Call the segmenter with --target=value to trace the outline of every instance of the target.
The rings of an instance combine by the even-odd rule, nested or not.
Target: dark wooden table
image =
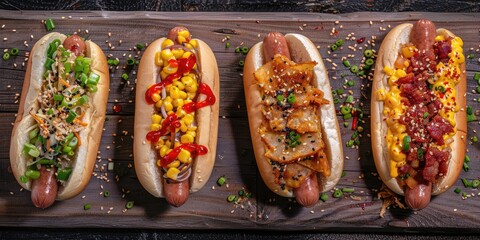
[[[28,192],[22,191],[8,171],[8,154],[11,126],[18,107],[16,93],[21,92],[24,70],[22,57],[0,62],[0,121],[4,127],[0,129],[0,214],[1,238],[117,238],[234,238],[319,238],[336,239],[352,237],[352,233],[362,233],[361,239],[401,237],[410,234],[427,239],[451,235],[462,235],[468,239],[479,233],[479,190],[465,189],[459,180],[454,187],[476,196],[464,200],[452,190],[434,199],[426,210],[415,212],[398,209],[389,209],[383,219],[379,217],[381,201],[376,198],[376,192],[381,185],[376,175],[370,151],[370,139],[362,136],[358,150],[344,147],[346,175],[337,186],[355,188],[355,192],[338,199],[332,197],[310,209],[302,209],[294,202],[276,196],[265,187],[256,170],[248,131],[241,75],[242,70],[238,63],[245,55],[234,53],[234,47],[239,45],[252,46],[270,29],[304,34],[317,44],[328,68],[333,90],[343,88],[345,79],[354,81],[355,85],[347,88],[362,105],[368,116],[369,108],[369,81],[357,78],[341,65],[341,57],[353,53],[346,47],[335,54],[327,54],[327,46],[353,32],[356,38],[377,36],[376,45],[371,47],[377,50],[388,29],[402,22],[427,17],[435,21],[438,26],[450,28],[464,39],[466,55],[473,53],[475,58],[467,60],[468,104],[478,109],[476,100],[480,95],[472,92],[479,84],[472,80],[474,72],[480,71],[479,59],[479,13],[465,13],[479,8],[475,2],[463,1],[472,6],[460,13],[357,13],[342,14],[298,13],[270,13],[266,14],[214,12],[210,13],[112,12],[96,11],[65,11],[47,12],[38,7],[33,11],[0,11],[0,26],[6,24],[0,31],[0,49],[19,47],[21,57],[29,51],[36,40],[46,33],[40,21],[48,17],[54,18],[59,32],[70,33],[76,31],[100,44],[107,55],[119,58],[122,67],[129,53],[136,57],[136,52],[130,50],[137,42],[147,43],[161,36],[174,25],[186,25],[196,37],[205,40],[215,52],[219,66],[221,80],[219,137],[216,166],[211,178],[204,189],[193,195],[186,205],[178,209],[168,207],[164,200],[155,199],[142,189],[135,176],[132,155],[135,68],[129,72],[131,81],[127,84],[119,77],[126,71],[121,68],[111,71],[110,97],[98,163],[95,173],[103,176],[107,173],[108,182],[93,177],[85,191],[74,199],[59,203],[47,210],[38,210],[31,206]],[[461,178],[478,179],[480,171],[478,159],[480,152],[477,144],[468,144],[469,155],[472,159],[470,172],[462,172]],[[175,1],[182,11],[190,11],[189,2],[197,6],[197,10],[220,11],[219,4],[208,5],[208,1]],[[254,197],[237,205],[229,203],[224,199],[230,194],[236,194],[241,188],[252,192]],[[153,7],[145,3],[139,6],[115,10],[167,10],[162,2]],[[7,9],[16,8],[29,9],[28,4],[1,2],[0,7]],[[216,179],[223,175],[227,176],[229,188],[215,186]],[[47,8],[83,10],[84,5],[60,6],[56,4]],[[469,126],[469,138],[476,135],[475,130],[479,130],[478,122],[471,122]],[[353,131],[342,126],[343,143],[350,139]],[[124,204],[131,199],[135,201],[135,208],[124,212]],[[360,62],[361,50],[350,61],[356,65]],[[247,6],[263,5],[261,1],[244,1]],[[102,165],[108,166],[109,162],[113,162],[114,170],[101,170]],[[228,35],[232,48],[226,48],[223,40]],[[93,208],[87,212],[83,210],[84,203],[91,203]],[[112,194],[108,199],[99,194],[107,189]],[[119,114],[113,111],[114,105],[123,107]],[[89,6],[85,9],[103,10],[105,5],[100,8]],[[353,46],[357,41],[351,40],[344,46]],[[363,125],[369,133],[368,117]],[[228,30],[235,30],[236,34],[225,34]],[[333,27],[339,33],[330,35]],[[299,11],[315,11],[310,8]]]

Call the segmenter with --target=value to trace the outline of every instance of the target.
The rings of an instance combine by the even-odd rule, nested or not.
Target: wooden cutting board
[[[480,71],[479,56],[480,35],[478,25],[480,14],[420,13],[356,13],[341,15],[298,13],[180,13],[142,12],[53,12],[31,11],[0,11],[0,49],[20,48],[20,55],[7,61],[0,60],[0,146],[0,226],[22,226],[56,228],[100,227],[119,228],[186,229],[250,229],[356,231],[388,232],[419,231],[456,232],[458,227],[465,231],[478,232],[480,225],[480,190],[465,188],[460,180],[444,194],[433,199],[428,208],[417,212],[395,208],[388,210],[382,219],[379,215],[382,203],[376,196],[382,184],[377,175],[371,154],[369,110],[370,81],[355,77],[342,63],[342,57],[347,57],[352,64],[360,64],[365,46],[377,49],[389,29],[403,22],[412,22],[420,18],[430,18],[439,27],[446,27],[463,38],[465,55],[474,54],[474,59],[467,59],[468,105],[476,109],[480,95],[474,92],[478,85],[473,79],[473,73]],[[344,125],[344,120],[339,116],[345,156],[345,176],[340,180],[338,187],[354,188],[354,192],[335,199],[330,191],[328,200],[308,209],[300,207],[295,201],[277,196],[268,190],[261,179],[256,167],[250,137],[242,83],[242,67],[238,64],[246,56],[233,50],[238,46],[250,47],[261,40],[266,33],[273,30],[285,33],[298,33],[306,35],[317,45],[327,67],[333,90],[341,89],[354,97],[365,113],[365,120],[361,125],[365,129],[358,148],[349,148],[344,145],[351,137],[354,131]],[[98,43],[107,55],[120,60],[120,68],[111,70],[110,94],[105,124],[95,172],[87,188],[78,197],[59,203],[46,210],[37,209],[31,204],[29,191],[22,191],[9,169],[9,147],[12,124],[18,108],[18,95],[21,91],[25,69],[23,65],[27,53],[38,39],[47,33],[41,19],[52,18],[55,22],[57,31],[68,34],[75,32]],[[216,163],[211,178],[202,190],[193,194],[185,205],[179,208],[170,207],[163,199],[154,198],[145,191],[136,178],[133,163],[133,124],[136,66],[131,72],[123,69],[129,56],[141,58],[133,48],[137,43],[148,43],[166,34],[169,29],[178,25],[186,26],[196,38],[200,38],[210,45],[217,59],[221,79],[220,104],[220,120]],[[470,138],[476,135],[480,124],[476,121],[468,124],[468,154],[472,160],[468,172],[462,171],[460,177],[471,180],[480,177],[479,143],[471,143]],[[242,189],[254,196],[237,204],[226,202],[227,195],[236,194]],[[346,38],[344,48],[330,54],[327,47],[337,40]],[[453,191],[457,187],[470,196],[466,201]],[[228,185],[219,187],[215,180],[225,175]],[[129,201],[135,201],[134,207],[126,211],[125,204]],[[128,82],[121,79],[121,75],[126,72],[130,75]],[[344,88],[346,81],[353,81],[354,85]],[[91,204],[91,210],[83,210],[84,204]],[[358,45],[356,39],[366,38],[364,43]],[[108,198],[101,194],[106,191],[111,192]],[[372,36],[376,36],[375,45],[371,43]],[[338,109],[345,98],[335,105]],[[230,42],[231,48],[226,48],[226,42]]]

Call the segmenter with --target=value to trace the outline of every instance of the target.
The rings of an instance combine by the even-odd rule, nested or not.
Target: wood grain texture
[[[381,184],[375,173],[369,137],[369,81],[356,78],[341,64],[341,58],[350,54],[356,54],[348,60],[353,64],[360,64],[362,51],[353,52],[346,47],[332,54],[327,53],[328,45],[352,33],[358,38],[376,35],[378,40],[373,48],[377,50],[386,32],[379,27],[387,29],[405,21],[412,21],[424,17],[434,20],[438,27],[446,27],[464,39],[465,54],[475,54],[475,59],[467,61],[468,105],[478,108],[476,100],[480,95],[471,93],[479,84],[472,80],[474,72],[480,71],[479,59],[479,32],[477,24],[480,19],[479,14],[417,13],[357,13],[336,15],[305,13],[274,13],[261,15],[242,13],[168,13],[134,12],[127,14],[120,12],[86,12],[0,11],[0,25],[6,25],[0,31],[1,49],[19,48],[21,55],[7,61],[0,61],[0,121],[3,126],[0,131],[0,227],[80,228],[115,228],[180,229],[195,230],[208,228],[227,229],[313,231],[402,233],[406,231],[421,232],[456,233],[460,227],[464,233],[479,232],[480,203],[477,189],[465,189],[459,180],[455,186],[475,195],[465,201],[451,190],[435,198],[427,209],[416,213],[406,210],[390,209],[384,218],[379,217],[381,202],[375,195]],[[164,200],[154,198],[143,189],[136,178],[132,159],[135,68],[131,70],[119,69],[112,70],[107,120],[104,127],[99,156],[95,174],[109,180],[109,182],[93,177],[85,191],[79,196],[64,202],[58,202],[47,210],[35,209],[31,203],[29,192],[21,191],[9,170],[8,152],[13,119],[18,107],[15,94],[21,92],[24,70],[21,64],[36,40],[46,33],[41,21],[48,16],[55,20],[57,32],[70,33],[75,31],[99,44],[106,54],[120,59],[120,65],[124,66],[129,55],[139,58],[136,51],[130,50],[138,43],[148,43],[164,35],[172,26],[183,25],[190,29],[194,37],[202,39],[211,46],[218,60],[221,82],[219,135],[215,168],[205,188],[196,193],[180,208],[169,207]],[[292,32],[304,34],[317,44],[327,66],[333,89],[343,88],[346,79],[355,81],[355,86],[347,88],[363,106],[365,113],[365,136],[361,138],[358,149],[345,148],[345,177],[341,179],[338,187],[352,187],[356,192],[338,199],[332,197],[310,209],[301,208],[294,201],[277,196],[268,190],[258,174],[253,156],[243,94],[242,69],[237,63],[246,56],[234,52],[234,47],[242,44],[249,47],[262,39],[265,33],[274,30],[286,33]],[[468,145],[471,171],[461,173],[461,178],[475,179],[480,176],[480,150],[478,143]],[[237,205],[227,202],[226,197],[242,189],[252,193],[254,197]],[[227,34],[216,33],[220,29],[233,29],[237,34],[229,34],[232,48],[226,48],[223,41]],[[469,137],[473,137],[480,128],[478,122],[468,123]],[[349,140],[353,132],[350,128],[341,127],[343,143]],[[219,176],[227,176],[228,187],[218,187],[215,183]],[[124,212],[126,201],[135,201],[135,208]],[[123,72],[130,74],[129,83],[120,79]],[[122,106],[122,111],[116,114],[112,109],[114,105]],[[82,206],[89,202],[93,208],[85,212]],[[114,171],[106,170],[109,162],[114,163]],[[104,191],[110,191],[110,197],[106,198],[100,194]],[[355,41],[346,41],[345,46],[355,45]],[[337,28],[338,34],[330,35],[332,28]],[[335,70],[328,60],[338,65]],[[345,122],[339,118],[342,127]]]

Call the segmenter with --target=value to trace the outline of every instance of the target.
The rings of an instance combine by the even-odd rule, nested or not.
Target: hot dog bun
[[[376,93],[384,89],[388,91],[390,88],[388,82],[389,77],[383,70],[385,66],[393,67],[396,60],[399,55],[402,45],[411,42],[411,35],[413,24],[405,23],[398,26],[393,29],[388,33],[383,41],[378,53],[372,89],[371,110],[371,122],[372,134],[371,132],[372,147],[376,168],[383,182],[392,190],[398,194],[405,195],[404,189],[398,183],[397,179],[390,176],[391,162],[388,157],[387,143],[385,138],[387,134],[387,124],[383,113],[384,103]],[[460,81],[456,86],[457,94],[456,101],[459,111],[455,113],[455,118],[457,131],[450,146],[450,156],[448,166],[447,174],[439,179],[432,187],[431,195],[437,195],[444,192],[453,186],[459,175],[462,168],[466,150],[466,86],[465,63],[460,65]],[[442,35],[448,38],[456,37],[453,33],[445,29],[437,29],[437,35]]]
[[[78,149],[74,159],[74,166],[68,182],[60,187],[56,199],[61,200],[72,198],[81,192],[88,183],[92,173],[102,133],[99,129],[102,129],[105,117],[106,107],[108,98],[109,84],[108,66],[105,56],[99,46],[89,40],[86,41],[86,52],[85,56],[91,58],[91,71],[99,75],[101,79],[97,85],[98,91],[94,93],[88,93],[88,101],[90,105],[83,118],[88,124],[87,128],[79,132],[82,144]],[[31,190],[31,181],[25,183],[19,180],[26,170],[26,155],[21,153],[24,143],[28,142],[28,129],[37,124],[29,112],[35,112],[40,107],[36,99],[41,89],[42,79],[45,69],[44,65],[47,58],[46,54],[49,43],[56,39],[60,39],[63,43],[67,36],[53,31],[41,38],[34,46],[31,51],[24,80],[18,112],[12,133],[12,137],[10,151],[10,161],[13,174],[21,186],[27,190]]]
[[[143,54],[138,70],[136,88],[135,130],[134,149],[135,169],[139,180],[143,187],[151,194],[156,197],[165,197],[163,190],[161,169],[157,164],[158,156],[157,152],[146,138],[147,133],[150,131],[151,117],[154,113],[154,106],[146,102],[145,97],[145,93],[149,87],[156,83],[161,68],[156,65],[154,59],[157,52],[162,50],[162,43],[168,38],[160,38],[150,44]],[[192,171],[189,179],[190,183],[190,192],[195,192],[201,189],[205,185],[211,174],[215,162],[218,126],[219,114],[219,106],[218,102],[212,105],[198,109],[195,113],[195,120],[198,127],[195,143],[208,147],[208,153],[204,155],[200,155],[193,159]],[[197,58],[197,62],[200,67],[200,81],[210,86],[215,96],[219,97],[219,75],[216,60],[212,51],[206,43],[197,39],[198,45],[196,49]]]
[[[328,76],[320,54],[315,46],[307,37],[297,34],[287,34],[285,35],[292,61],[299,63],[310,61],[314,61],[317,63],[314,69],[314,79],[312,83],[315,87],[323,91],[325,99],[329,100],[328,104],[321,105],[320,110],[320,115],[322,138],[326,145],[324,150],[331,167],[331,175],[326,178],[318,174],[318,184],[320,188],[320,192],[324,192],[333,188],[339,180],[343,169],[343,154],[340,134]],[[265,58],[263,55],[263,42],[259,42],[252,47],[246,57],[244,69],[244,87],[251,137],[257,164],[260,173],[266,185],[274,192],[281,196],[288,197],[295,197],[292,189],[283,189],[279,184],[275,183],[275,179],[272,167],[269,161],[265,156],[266,150],[261,135],[258,130],[264,120],[262,112],[262,98],[260,90],[253,73],[265,63]]]

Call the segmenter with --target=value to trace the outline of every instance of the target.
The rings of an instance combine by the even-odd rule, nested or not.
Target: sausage
[[[178,38],[178,34],[179,32],[187,30],[188,29],[182,26],[178,26],[173,28],[168,32],[167,37],[167,38],[175,42],[177,42]]]
[[[316,173],[312,173],[310,177],[306,178],[303,183],[299,187],[294,189],[294,193],[296,198],[296,201],[303,206],[307,207],[311,207],[317,203],[320,196],[319,187]]]
[[[81,37],[76,34],[73,34],[65,39],[63,43],[64,48],[71,51],[71,52],[75,53],[76,56],[84,55],[85,53],[86,46],[84,41]]]
[[[419,210],[424,208],[429,204],[431,196],[432,184],[432,183],[425,184],[419,183],[417,186],[412,189],[408,187],[405,188],[405,201],[408,207],[409,207],[414,210]]]
[[[182,205],[188,200],[189,194],[189,190],[190,188],[188,180],[173,183],[168,180],[164,178],[162,182],[163,182],[163,193],[165,197],[167,202],[173,206],[178,207]],[[167,38],[173,41],[178,43],[177,38],[179,32],[187,30],[185,27],[179,26],[180,27],[175,27],[170,30],[167,35]]]
[[[421,19],[414,24],[412,29],[411,36],[411,40],[418,50],[420,57],[425,57],[432,56],[429,61],[433,61],[431,65],[433,69],[435,65],[435,54],[433,48],[434,42],[435,44],[436,30],[435,25],[430,21],[425,19]],[[432,183],[425,184],[421,182],[416,186],[412,190],[408,187],[405,188],[405,200],[408,206],[413,209],[416,210],[422,209],[426,207],[430,201],[432,187]]]
[[[163,193],[165,197],[167,202],[173,206],[178,207],[182,206],[187,200],[189,196],[189,190],[190,188],[188,180],[176,183],[167,183],[165,178],[163,184]]]
[[[318,182],[316,173],[313,173],[301,183],[300,187],[294,189],[294,192],[297,202],[303,206],[310,207],[314,205],[318,202],[320,194]],[[290,59],[290,53],[286,39],[283,34],[276,32],[271,32],[264,37],[263,44],[263,51],[264,57],[266,61],[270,61],[276,54],[280,54]]]
[[[271,32],[266,35],[263,41],[263,50],[264,58],[268,61],[272,60],[275,54],[280,54],[288,58],[289,59],[291,59],[289,50],[288,45],[285,38],[282,33],[275,32]]]
[[[42,166],[40,170],[40,178],[32,181],[31,199],[33,203],[36,207],[44,209],[52,205],[55,201],[57,195],[58,189],[58,184],[55,177],[56,173],[56,169],[54,168],[47,169],[45,166]]]

